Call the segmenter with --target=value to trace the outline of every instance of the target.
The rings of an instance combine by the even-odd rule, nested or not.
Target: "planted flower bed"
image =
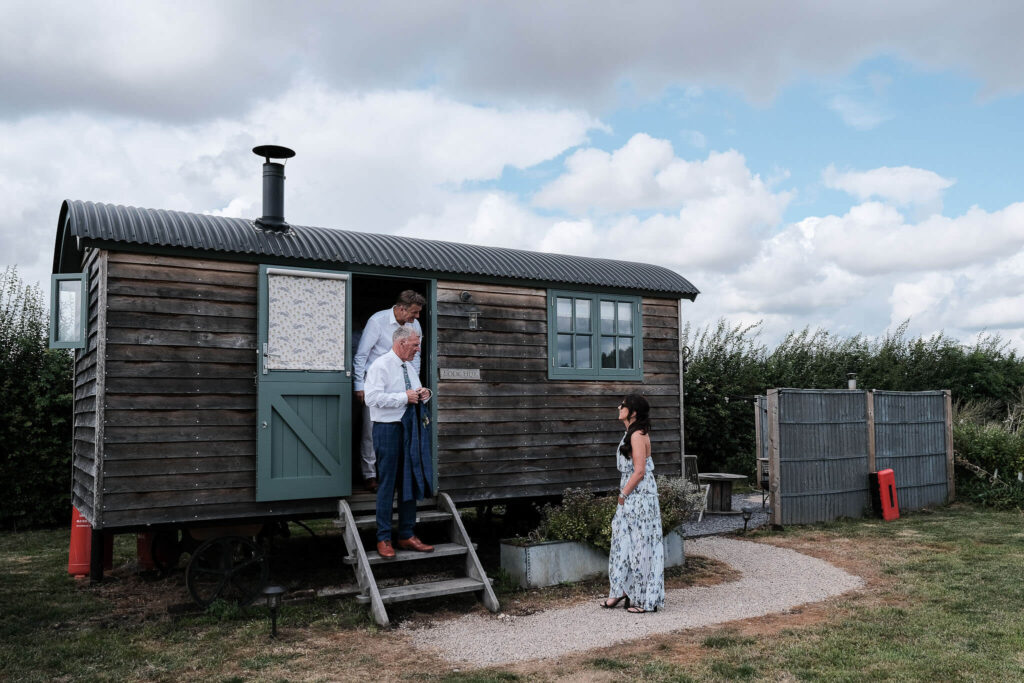
[[[588,543],[576,541],[531,541],[523,539],[508,539],[501,541],[500,552],[501,566],[520,587],[542,587],[594,578],[607,575],[609,553]],[[664,536],[665,568],[681,566],[685,563],[684,538],[680,528]]]
[[[607,496],[596,496],[588,489],[566,489],[562,504],[557,506],[546,505],[542,510],[542,520],[538,528],[525,537],[502,540],[500,548],[501,566],[520,587],[542,587],[607,575],[608,557],[611,540],[611,522],[616,509],[616,498]],[[677,477],[658,477],[659,504],[662,515],[662,529],[672,529],[663,538],[666,567],[680,566],[685,562],[684,541],[681,525],[696,512],[700,504],[700,497],[692,491],[685,481]]]

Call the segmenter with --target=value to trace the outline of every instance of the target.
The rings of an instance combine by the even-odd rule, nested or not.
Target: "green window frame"
[[[577,380],[616,379],[626,381],[641,381],[643,376],[641,298],[637,296],[564,290],[548,290],[548,379],[572,379]]]
[[[51,275],[51,289],[49,319],[49,348],[72,349],[85,348],[88,331],[88,281],[85,273]]]

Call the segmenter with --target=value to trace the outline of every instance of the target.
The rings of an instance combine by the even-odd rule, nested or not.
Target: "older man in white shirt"
[[[392,545],[392,508],[396,486],[414,474],[404,468],[407,436],[402,422],[405,415],[415,404],[428,401],[431,395],[430,390],[421,386],[418,375],[410,371],[411,361],[419,353],[420,337],[408,326],[401,326],[393,332],[393,348],[376,360],[365,373],[365,402],[370,412],[373,424],[372,433],[375,450],[378,456],[378,488],[376,501],[377,551],[382,559],[395,558],[395,551]],[[398,546],[403,549],[429,553],[435,549],[421,541],[413,534],[416,515],[416,503],[414,495],[406,498],[400,488],[398,503]]]
[[[370,412],[365,406],[365,392],[364,379],[365,371],[379,358],[391,350],[393,331],[408,324],[419,338],[423,335],[418,319],[426,298],[412,290],[405,290],[399,294],[394,306],[376,313],[369,318],[362,333],[353,361],[354,391],[355,398],[364,404],[360,445],[361,473],[367,488],[374,493],[377,489],[376,456],[373,443]],[[418,350],[411,362],[413,373],[418,377],[420,369],[420,354]]]

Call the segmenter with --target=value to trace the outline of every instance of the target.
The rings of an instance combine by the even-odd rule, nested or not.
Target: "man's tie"
[[[409,376],[407,372],[407,368],[405,363],[401,364],[405,385],[405,389],[410,391],[411,387],[411,382]]]

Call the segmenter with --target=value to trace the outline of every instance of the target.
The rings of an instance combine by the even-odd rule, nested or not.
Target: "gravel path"
[[[607,610],[600,607],[598,598],[576,606],[539,612],[528,616],[492,615],[471,615],[407,631],[416,647],[434,651],[446,660],[478,666],[490,666],[526,660],[559,657],[569,653],[607,646],[653,634],[698,627],[785,611],[802,604],[815,602],[863,587],[863,580],[823,561],[789,550],[765,544],[720,537],[710,536],[686,541],[686,552],[724,562],[742,573],[741,580],[713,586],[668,590],[665,605],[658,613],[633,615],[621,609]]]
[[[701,522],[690,522],[683,525],[683,529],[687,540],[699,537],[730,532],[744,529],[742,515],[724,515],[705,512]],[[732,510],[741,510],[746,506],[752,508],[753,513],[746,529],[751,530],[764,525],[768,522],[768,507],[762,507],[762,497],[760,493],[755,492],[744,494],[734,494],[731,499]]]

